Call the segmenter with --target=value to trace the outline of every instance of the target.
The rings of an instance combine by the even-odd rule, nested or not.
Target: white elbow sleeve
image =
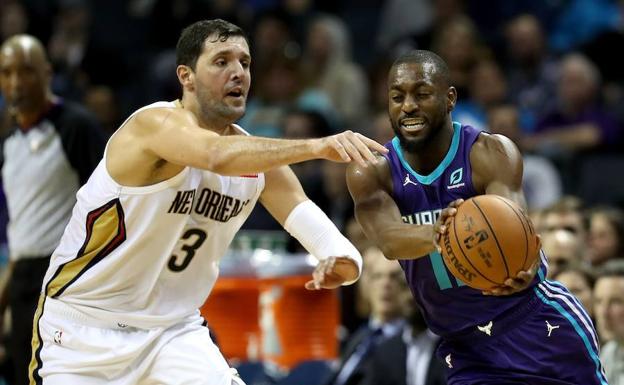
[[[362,258],[359,252],[347,238],[343,236],[334,224],[320,208],[310,200],[306,200],[298,205],[291,211],[284,224],[284,228],[304,246],[306,250],[318,259],[323,260],[331,256],[339,257],[344,256],[354,261],[358,267],[358,278],[362,270]],[[345,284],[351,284],[357,280]]]

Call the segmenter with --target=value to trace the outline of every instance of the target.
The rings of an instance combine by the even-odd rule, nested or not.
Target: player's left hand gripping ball
[[[526,271],[521,271],[514,277],[508,278],[504,283],[504,285],[499,286],[489,291],[484,291],[481,293],[485,295],[502,296],[509,295],[525,290],[531,283],[540,266],[540,258],[537,259],[530,268]]]

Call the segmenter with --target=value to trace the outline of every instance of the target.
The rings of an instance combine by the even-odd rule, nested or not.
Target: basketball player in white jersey
[[[77,204],[45,277],[33,329],[33,353],[29,371],[31,385],[116,385],[241,384],[209,337],[209,333],[197,309],[202,305],[217,279],[220,259],[257,200],[320,261],[307,285],[307,289],[334,288],[358,279],[362,257],[315,204],[308,200],[288,164],[318,158],[341,162],[354,160],[363,164],[374,159],[371,150],[386,152],[380,144],[351,131],[321,139],[285,140],[251,137],[233,123],[243,115],[250,83],[248,42],[241,29],[222,20],[200,21],[183,30],[177,46],[177,76],[184,90],[181,101],[155,103],[133,113],[109,141],[103,160],[77,195]]]

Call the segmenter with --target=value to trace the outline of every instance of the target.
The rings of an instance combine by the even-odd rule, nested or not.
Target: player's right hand
[[[343,284],[355,280],[359,274],[359,270],[356,262],[346,256],[340,257],[333,257],[333,256],[319,262],[312,274],[313,279],[305,283],[305,288],[309,290],[332,289],[339,287]]]
[[[366,162],[376,162],[376,157],[373,151],[385,154],[389,151],[384,146],[369,138],[363,135],[348,130],[341,133],[319,139],[320,143],[319,157],[336,162],[349,162],[353,160],[365,168],[367,166]]]
[[[442,249],[440,245],[441,237],[446,233],[447,229],[448,220],[452,217],[457,213],[457,208],[465,201],[462,199],[457,199],[449,204],[446,208],[442,210],[439,217],[434,225],[434,237],[433,242],[435,246],[437,251],[440,253]]]

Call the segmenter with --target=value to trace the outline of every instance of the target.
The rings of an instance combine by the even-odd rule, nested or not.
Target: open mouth
[[[402,119],[400,123],[402,128],[406,131],[411,133],[415,133],[420,131],[424,129],[425,125],[425,120],[421,118],[410,118],[406,119]]]
[[[234,89],[233,89],[228,92],[227,92],[226,96],[236,98],[242,98],[244,95],[241,88],[236,88]]]

